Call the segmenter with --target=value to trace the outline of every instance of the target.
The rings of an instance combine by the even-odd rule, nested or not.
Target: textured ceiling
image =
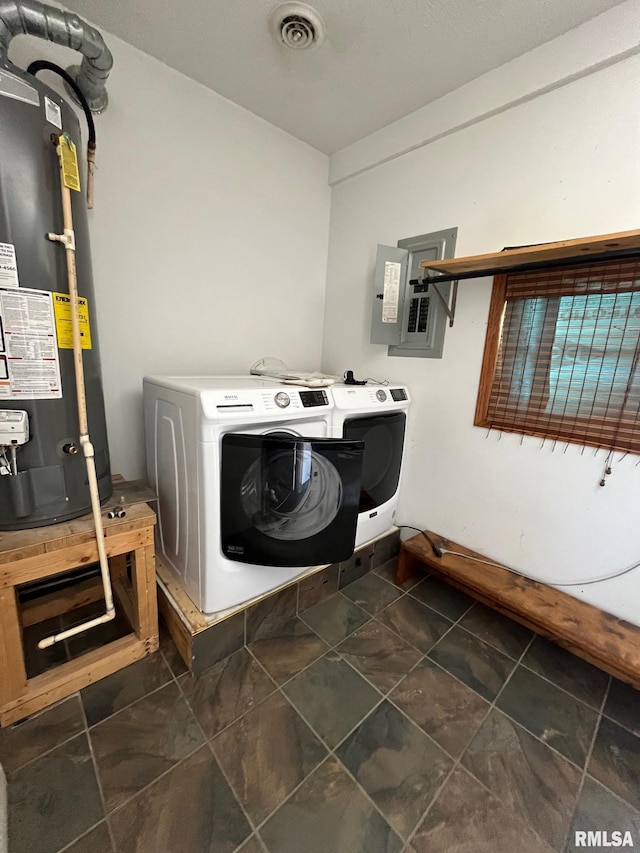
[[[461,85],[618,4],[619,0],[312,0],[311,4],[323,16],[327,30],[327,41],[314,51],[291,51],[276,44],[269,31],[269,16],[280,0],[182,0],[172,3],[149,0],[110,0],[71,0],[66,5],[99,26],[329,155]]]

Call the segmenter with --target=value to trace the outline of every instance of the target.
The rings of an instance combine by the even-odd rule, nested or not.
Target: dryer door
[[[346,560],[354,549],[364,445],[359,440],[305,438],[296,436],[229,433],[222,438],[221,493],[221,547],[226,558],[252,564],[285,567],[318,565]]]
[[[398,489],[402,463],[406,418],[404,412],[397,412],[386,414],[357,417],[344,422],[343,433],[345,438],[362,440],[365,446],[359,511],[364,512],[374,509],[392,498]]]

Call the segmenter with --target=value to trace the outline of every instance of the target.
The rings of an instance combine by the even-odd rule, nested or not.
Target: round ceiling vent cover
[[[297,50],[315,48],[324,41],[326,34],[324,22],[319,13],[305,3],[287,2],[276,7],[271,16],[270,23],[272,33],[279,43],[289,48]]]

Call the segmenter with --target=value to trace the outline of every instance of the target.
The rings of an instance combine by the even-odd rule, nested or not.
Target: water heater
[[[85,461],[78,445],[78,422],[65,249],[47,238],[48,233],[63,233],[59,162],[54,140],[64,132],[80,151],[80,126],[74,110],[59,94],[32,76],[6,63],[0,63],[0,435],[4,450],[0,455],[0,530],[24,529],[70,519],[90,512],[91,506]],[[94,448],[100,500],[109,499],[112,489],[103,397],[86,205],[82,193],[75,191],[71,193],[89,431]],[[19,430],[28,424],[27,442]]]

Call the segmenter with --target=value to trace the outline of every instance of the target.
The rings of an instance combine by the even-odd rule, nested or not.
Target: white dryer
[[[261,379],[241,377],[175,377],[149,376],[143,380],[148,482],[158,495],[158,551],[201,612],[214,613],[237,606],[278,587],[312,567],[346,560],[354,550],[364,446],[360,439],[332,438],[333,401],[327,390],[278,385]]]
[[[363,441],[364,453],[356,539],[356,548],[388,531],[394,526],[399,496],[399,490],[402,470],[407,416],[410,400],[407,388],[400,385],[383,386],[335,384],[328,389],[334,401],[332,434],[336,437]]]

